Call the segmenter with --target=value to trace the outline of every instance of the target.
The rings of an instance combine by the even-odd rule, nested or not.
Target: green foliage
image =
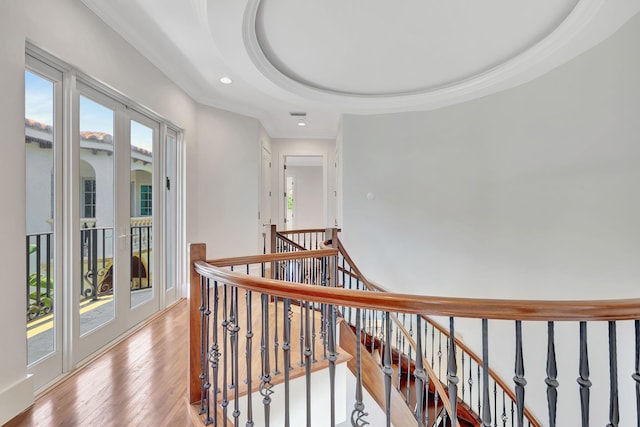
[[[288,197],[287,195],[287,209],[291,211],[292,209],[293,211],[293,197],[289,195]]]
[[[32,320],[38,317],[48,314],[53,308],[53,280],[51,279],[47,280],[46,275],[41,275],[39,281],[36,273],[31,273],[29,276],[29,307],[27,311],[27,316],[28,320]],[[38,292],[38,288],[40,292],[40,301],[37,300]],[[49,294],[47,294],[47,285],[49,285]]]

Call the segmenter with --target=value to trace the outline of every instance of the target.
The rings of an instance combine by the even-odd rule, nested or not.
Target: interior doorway
[[[326,183],[323,156],[317,155],[308,156],[284,156],[284,177],[283,182],[285,186],[284,193],[284,217],[285,229],[304,229],[325,227],[325,214],[326,208],[325,203]]]

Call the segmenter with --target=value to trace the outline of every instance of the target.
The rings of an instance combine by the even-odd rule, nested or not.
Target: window
[[[141,185],[140,190],[140,216],[152,216],[152,185]]]
[[[83,180],[82,205],[82,218],[95,218],[96,206],[96,182],[95,178],[84,178]]]

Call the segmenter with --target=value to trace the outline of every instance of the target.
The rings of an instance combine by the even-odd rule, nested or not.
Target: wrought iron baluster
[[[635,382],[636,398],[636,407],[637,419],[638,427],[640,427],[640,320],[635,320],[634,324],[635,326],[635,371],[632,377]]]
[[[361,326],[361,309],[356,307],[355,311],[356,325],[355,325],[357,337],[356,348],[356,391],[354,408],[351,414],[351,420],[352,426],[360,427],[370,424],[363,418],[369,414],[364,412],[365,406],[363,402],[362,379],[362,368],[361,357],[363,333]]]
[[[262,371],[260,389],[260,393],[263,398],[264,413],[265,427],[269,427],[270,423],[270,412],[271,396],[273,393],[271,381],[269,351],[269,295],[262,293],[261,298],[262,330],[261,347]]]
[[[304,331],[302,327],[303,324],[304,326],[303,309],[303,302],[299,300],[300,312],[300,324],[301,326],[299,331],[300,351],[300,357],[299,366],[304,366]]]
[[[385,402],[386,424],[387,427],[391,427],[391,391],[392,383],[391,376],[393,373],[391,366],[391,347],[392,343],[391,330],[390,313],[385,311],[384,316],[385,337],[384,346],[383,371],[385,378]]]
[[[238,425],[240,413],[239,404],[239,339],[238,335],[240,328],[239,329],[238,308],[238,288],[234,286],[231,291],[231,310],[232,314],[231,316],[230,331],[232,347],[232,378],[234,393],[234,410],[232,414],[234,421],[234,425]]]
[[[245,291],[246,307],[246,338],[245,357],[245,361],[247,392],[250,397],[252,391],[252,340],[253,336],[252,323],[252,291]],[[254,425],[253,418],[252,398],[247,398],[247,418],[246,427],[250,427]]]
[[[221,406],[223,409],[223,419],[228,420],[227,410],[229,402],[228,399],[228,367],[229,363],[228,340],[228,327],[229,323],[228,318],[228,294],[228,286],[225,282],[223,289],[223,319],[222,323],[223,339],[223,349],[222,354],[223,358],[222,391],[222,399]]]
[[[218,340],[218,310],[219,298],[218,285],[217,281],[214,281],[213,312],[213,323],[212,321],[213,329],[213,341],[209,355],[209,362],[211,365],[213,373],[213,398],[214,402],[213,407],[217,409],[218,403],[218,394],[220,390],[218,386],[219,376],[219,362],[220,356]],[[213,421],[214,425],[217,425],[218,414],[216,409],[213,412]]]
[[[521,321],[517,320],[515,324],[516,328],[516,350],[515,371],[515,375],[513,379],[515,384],[517,416],[517,423],[518,427],[523,427],[524,421],[524,410],[525,388],[527,382],[524,376],[525,374],[523,358],[522,327]]]
[[[423,408],[425,385],[425,379],[426,375],[424,369],[422,355],[423,350],[422,345],[422,335],[417,332],[416,341],[416,353],[415,368],[413,373],[415,380],[416,404],[416,417],[418,421],[418,426],[422,426],[423,414]],[[416,327],[419,332],[421,328],[421,317],[419,314],[416,318]]]
[[[461,394],[462,394],[461,399],[464,403],[465,399],[465,385],[466,381],[464,380],[465,368],[465,353],[463,350],[461,353],[461,371],[462,375],[461,388]]]
[[[489,355],[488,332],[488,319],[482,319],[482,342],[483,364],[483,409],[482,416],[483,426],[487,427],[491,426],[491,412],[489,396]]]
[[[608,427],[617,427],[619,422],[619,412],[618,389],[617,366],[617,344],[616,321],[609,321],[608,324],[609,339],[610,381],[610,399],[609,422]]]
[[[583,320],[580,324],[580,349],[579,376],[577,380],[580,387],[581,414],[582,424],[583,427],[589,427],[589,408],[590,388],[592,384],[589,378],[589,365],[588,358],[587,335],[587,323]]]
[[[329,305],[329,314],[330,316],[328,328],[329,344],[329,354],[328,358],[329,364],[330,394],[330,403],[331,425],[335,425],[335,419],[336,415],[335,406],[336,400],[335,381],[337,354],[336,349],[336,311],[333,305]]]
[[[210,313],[211,315],[210,306],[210,281],[207,277],[205,281],[205,308],[204,313],[205,321],[204,334],[205,342],[203,347],[205,352],[209,350],[210,324]],[[208,367],[208,357],[203,361],[204,375],[204,393],[202,397],[205,402],[205,410],[206,416],[205,418],[207,422],[211,422],[211,414],[210,395],[211,391],[210,374]]]
[[[447,363],[447,378],[449,398],[451,407],[451,418],[453,424],[457,418],[457,406],[458,384],[459,380],[457,376],[456,346],[455,341],[454,317],[450,317],[449,328],[448,360]]]
[[[306,425],[311,426],[311,358],[310,327],[310,317],[309,302],[305,300],[304,305],[305,316],[304,329],[304,356],[306,395]]]
[[[477,385],[478,383],[477,390],[477,397],[478,413],[480,417],[482,413],[481,410],[481,383],[482,385],[481,378],[481,368],[480,364],[477,364]]]
[[[283,317],[284,330],[282,350],[283,350],[284,375],[285,415],[285,427],[290,427],[290,377],[289,373],[290,367],[290,331],[291,326],[290,309],[290,298],[284,298]]]
[[[199,412],[201,414],[206,413],[205,403],[206,404],[205,396],[206,394],[206,372],[208,369],[206,365],[206,353],[207,349],[206,344],[206,305],[205,307],[206,299],[206,280],[204,276],[200,276],[200,304],[199,308],[200,314],[200,341],[201,347],[200,351],[201,361],[201,372],[199,376],[201,383],[201,389],[200,393],[201,399],[201,404]]]
[[[493,391],[494,400],[493,411],[494,427],[498,427],[498,417],[497,410],[498,412],[497,397],[497,385],[494,380],[493,382],[493,386],[494,384]]]
[[[550,427],[556,427],[557,405],[557,389],[559,385],[557,378],[557,368],[555,348],[554,323],[550,321],[548,324],[548,339],[547,362],[546,369],[547,377],[545,380],[547,387],[547,397],[548,407],[549,423]]]
[[[508,418],[506,412],[506,393],[503,389],[502,394],[502,412],[501,416],[502,424],[503,427],[506,427],[506,423]]]
[[[281,372],[278,367],[278,355],[279,345],[278,322],[278,297],[274,295],[273,299],[274,303],[274,312],[275,322],[274,329],[275,327],[274,336],[274,360],[275,368],[273,371],[273,375],[277,375]]]

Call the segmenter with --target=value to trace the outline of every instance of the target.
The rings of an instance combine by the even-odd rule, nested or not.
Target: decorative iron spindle
[[[209,348],[210,326],[211,324],[210,319],[210,280],[206,278],[206,283],[205,290],[206,294],[205,299],[205,311],[204,309],[205,323],[204,333],[205,339],[204,348],[207,352]],[[205,419],[208,424],[212,421],[210,411],[210,397],[211,391],[210,372],[208,368],[208,363],[205,363],[204,378],[205,383],[204,388],[204,394],[202,397],[205,402],[205,407],[206,415]]]
[[[290,427],[290,377],[289,373],[290,367],[290,336],[291,328],[290,305],[290,298],[284,298],[283,317],[283,342],[282,346],[284,369],[284,379],[285,419],[285,427]]]
[[[273,393],[271,381],[269,351],[269,296],[262,293],[261,298],[262,331],[261,346],[261,355],[262,369],[261,382],[259,391],[263,399],[264,413],[265,427],[269,427],[270,423],[270,412],[271,396]]]
[[[274,332],[274,360],[275,368],[273,371],[273,375],[277,375],[281,372],[278,367],[279,340],[278,327],[278,296],[273,296],[274,304],[274,315],[275,319]]]
[[[206,313],[205,315],[206,308],[205,304],[206,300],[206,280],[202,275],[200,278],[200,304],[199,308],[200,314],[200,342],[201,346],[200,350],[201,362],[201,371],[199,377],[201,384],[201,389],[200,393],[201,399],[201,406],[199,411],[200,415],[206,412],[205,404],[206,402],[205,398],[206,390],[206,373],[207,369],[206,360],[206,353],[207,349],[206,342],[207,337],[206,330]]]
[[[587,335],[587,323],[583,320],[580,324],[580,349],[579,376],[577,380],[580,387],[581,414],[582,424],[583,427],[589,427],[589,408],[590,388],[592,384],[589,378],[589,365],[588,358]]]
[[[328,305],[329,314],[328,333],[329,349],[329,353],[328,357],[329,367],[330,393],[330,409],[331,425],[335,426],[335,415],[336,417],[335,408],[336,394],[335,389],[336,359],[337,361],[336,342],[335,334],[336,330],[336,313],[333,305]]]
[[[636,405],[637,419],[638,427],[640,427],[640,320],[635,320],[634,325],[635,323],[635,371],[632,375],[633,380],[635,381],[636,397]]]
[[[246,309],[246,336],[245,359],[246,381],[248,394],[251,394],[252,390],[252,340],[253,336],[252,325],[252,291],[245,291]],[[253,417],[252,398],[247,398],[247,418],[246,427],[250,427],[254,426]]]
[[[229,323],[228,316],[228,285],[224,283],[223,292],[223,319],[222,323],[223,339],[223,349],[222,353],[223,359],[222,387],[222,399],[221,406],[223,409],[223,419],[228,420],[227,410],[229,402],[228,397],[228,367],[229,363],[228,340],[228,327]]]
[[[205,340],[204,347],[205,351],[209,349],[210,325],[210,313],[211,315],[210,306],[210,280],[206,278],[205,293],[206,291],[205,300],[205,308],[204,312],[205,320],[205,326],[204,330]],[[205,362],[204,379],[205,383],[204,388],[204,394],[202,397],[205,402],[205,407],[206,415],[205,419],[208,424],[212,421],[210,411],[210,395],[211,391],[210,374],[208,367],[208,363]]]
[[[390,313],[385,311],[384,316],[385,337],[384,346],[383,369],[385,385],[385,402],[386,424],[387,427],[391,427],[391,392],[392,382],[391,375],[393,374],[393,370],[391,366],[391,349],[392,343],[391,330]]]
[[[559,385],[557,378],[557,368],[555,348],[554,327],[554,322],[549,321],[548,324],[548,339],[547,362],[546,369],[547,377],[545,380],[547,387],[547,400],[548,404],[549,426],[552,427],[556,427],[557,405],[557,389]]]
[[[416,337],[416,356],[414,373],[413,373],[415,380],[416,404],[416,415],[418,422],[418,426],[422,426],[424,393],[425,389],[425,378],[426,376],[423,365],[422,354],[423,350],[422,345],[422,336],[419,332]],[[416,327],[418,331],[420,331],[421,325],[421,316],[416,316]]]
[[[310,338],[310,317],[309,302],[304,302],[305,319],[304,326],[304,359],[306,386],[306,425],[311,426],[311,355],[312,357]]]
[[[220,356],[218,340],[218,316],[219,294],[218,289],[219,289],[217,281],[214,281],[213,312],[213,319],[212,323],[213,327],[212,336],[213,342],[209,354],[209,363],[211,364],[213,376],[213,398],[214,402],[213,407],[217,409],[218,403],[218,397],[219,389],[218,385],[219,377],[219,362]],[[214,410],[213,413],[213,421],[214,425],[217,425],[218,412]]]
[[[609,356],[610,364],[609,362],[610,378],[610,397],[609,420],[607,427],[617,427],[619,422],[618,384],[617,371],[617,346],[616,321],[608,321],[609,343]]]
[[[451,408],[451,416],[452,424],[457,418],[457,406],[458,384],[459,380],[457,376],[456,348],[454,330],[454,317],[450,317],[449,328],[448,360],[447,363],[447,380],[449,397]]]
[[[504,390],[502,392],[502,414],[501,412],[502,427],[506,427],[506,423],[508,418],[507,416],[506,409],[506,394]]]
[[[357,336],[356,349],[356,385],[354,409],[351,414],[351,420],[352,426],[358,427],[362,427],[370,424],[363,418],[369,414],[364,412],[365,406],[363,402],[362,368],[361,357],[363,333],[361,326],[361,309],[356,307],[355,311],[356,323],[355,327]]]
[[[232,387],[234,391],[234,410],[232,414],[234,421],[234,425],[238,425],[240,413],[239,406],[239,339],[238,335],[240,328],[239,329],[238,308],[238,288],[234,286],[231,290],[231,321],[229,326],[230,330],[230,335],[232,359]]]
[[[517,423],[518,427],[523,427],[524,421],[524,411],[525,389],[527,382],[524,376],[525,374],[523,358],[522,322],[518,319],[515,324],[516,328],[516,350],[515,371],[515,375],[513,379],[515,384],[517,417]]]
[[[488,319],[482,319],[482,342],[483,364],[482,380],[483,388],[483,408],[482,416],[483,426],[487,427],[491,427],[491,412],[489,396],[489,355],[488,332]]]

